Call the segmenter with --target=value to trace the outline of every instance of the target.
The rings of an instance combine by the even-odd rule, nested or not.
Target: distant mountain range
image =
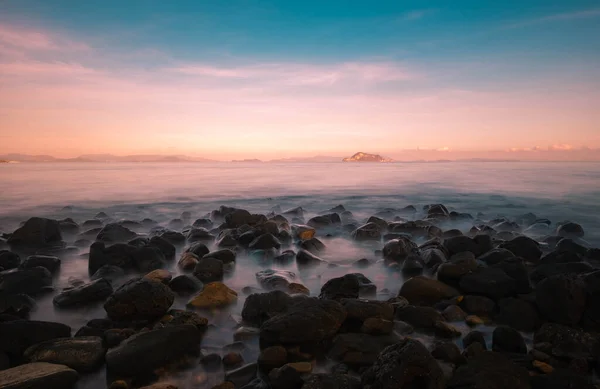
[[[358,152],[351,157],[345,158],[341,161],[346,162],[377,162],[381,163],[394,162],[392,159],[383,157],[379,155],[375,154],[371,154],[362,152]]]

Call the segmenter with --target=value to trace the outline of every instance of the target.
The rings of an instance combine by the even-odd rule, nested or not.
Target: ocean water
[[[305,220],[340,203],[360,222],[383,208],[402,208],[412,203],[420,211],[425,204],[443,203],[451,210],[471,213],[487,220],[500,216],[514,218],[529,212],[554,223],[569,220],[580,223],[585,231],[585,239],[591,246],[600,247],[600,163],[404,163],[382,164],[312,163],[297,164],[245,163],[92,163],[0,164],[0,231],[10,232],[30,216],[69,217],[80,223],[102,211],[114,220],[151,218],[164,225],[188,210],[194,221],[222,205],[234,206],[265,214],[274,209],[302,206],[306,211]],[[318,236],[328,246],[322,257],[339,267],[298,270],[294,264],[284,269],[293,271],[314,296],[328,279],[359,270],[377,284],[380,300],[398,293],[403,281],[402,275],[377,265],[358,270],[350,264],[361,258],[376,259],[375,250],[381,249],[382,243],[355,243],[343,237]],[[210,318],[214,328],[208,332],[202,345],[206,348],[217,348],[232,342],[236,315],[241,313],[245,297],[240,291],[247,286],[258,287],[254,273],[267,267],[240,252],[233,272],[223,281],[240,294],[238,305]],[[101,305],[66,311],[54,308],[51,294],[38,300],[38,307],[31,315],[32,319],[65,322],[75,331],[92,318],[106,317]],[[55,281],[56,290],[66,287],[73,279],[88,280],[86,248],[70,256],[63,257],[61,270]],[[199,384],[198,371],[193,370],[175,378],[182,387],[204,388],[219,383],[223,376],[210,376]],[[78,388],[106,388],[103,371],[81,378]],[[256,359],[256,348],[251,345],[245,357],[248,362]],[[188,299],[178,298],[173,307],[183,309]],[[452,226],[467,231],[472,224],[462,222]],[[180,271],[173,265],[168,269],[177,275]],[[423,216],[421,211],[413,217]]]

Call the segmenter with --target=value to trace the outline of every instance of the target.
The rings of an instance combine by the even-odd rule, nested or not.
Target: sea
[[[469,213],[486,221],[500,216],[514,219],[529,212],[555,223],[568,220],[580,223],[585,231],[584,240],[592,247],[600,247],[600,162],[459,162],[413,163],[224,163],[34,163],[0,164],[0,232],[9,233],[30,216],[41,216],[60,219],[69,217],[80,223],[103,211],[113,220],[139,220],[150,218],[165,226],[186,211],[191,213],[192,220],[203,217],[221,205],[240,207],[255,213],[277,212],[299,206],[304,209],[306,219],[341,204],[360,222],[384,208],[402,208],[412,204],[418,209],[417,218],[423,215],[423,205],[440,202],[452,210]],[[350,265],[360,258],[376,259],[375,250],[381,249],[381,244],[358,244],[345,237],[321,237],[328,248],[321,257],[340,266],[312,271],[300,271],[294,267],[285,269],[297,272],[302,283],[316,296],[326,280],[357,270]],[[73,311],[55,309],[50,295],[39,300],[37,309],[30,315],[32,319],[64,322],[72,327],[74,332],[89,320],[106,316],[101,306],[91,306]],[[229,311],[212,319],[214,325],[205,338],[202,347],[217,348],[232,342],[233,332],[245,298],[240,291],[240,302]],[[54,283],[57,291],[76,280],[88,281],[86,249],[62,259],[61,271]],[[254,273],[266,267],[241,254],[237,257],[236,270],[223,281],[236,291],[258,286]],[[403,282],[401,274],[385,272],[379,265],[359,270],[378,285],[378,290],[390,292],[377,297],[383,299],[396,294]],[[104,375],[102,371],[81,378],[77,388],[105,388]],[[198,384],[197,370],[182,378],[184,387],[210,387],[211,381]],[[186,300],[178,298],[174,307],[184,308]],[[454,227],[467,231],[470,225],[459,224]],[[257,356],[248,351],[247,360],[255,360]],[[174,265],[170,270],[176,274],[180,271]]]

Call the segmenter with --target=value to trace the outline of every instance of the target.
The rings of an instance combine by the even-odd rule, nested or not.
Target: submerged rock
[[[256,273],[256,278],[258,282],[264,289],[269,290],[279,290],[286,291],[289,289],[289,285],[298,281],[298,280],[294,272],[289,271],[281,270],[265,269],[267,270],[260,271]]]
[[[103,345],[102,337],[77,337],[75,338],[59,338],[39,343],[28,348],[24,354],[25,358],[31,362],[45,362],[65,365],[79,372],[91,372],[103,365],[106,349]]]
[[[79,378],[76,371],[63,365],[41,362],[36,362],[22,365],[6,370],[0,371],[0,387],[8,389],[69,389],[73,387]]]
[[[395,261],[401,261],[405,259],[417,249],[417,245],[413,242],[407,238],[401,237],[387,242],[383,248],[383,257],[388,260]]]
[[[0,272],[0,290],[7,293],[16,294],[22,293],[30,295],[36,295],[52,285],[52,275],[46,268],[40,267],[33,267],[35,268],[21,269],[14,269],[2,272]]]
[[[296,255],[296,262],[299,269],[317,266],[327,262],[311,253],[305,250],[300,250]]]
[[[550,321],[567,325],[574,325],[579,323],[585,310],[587,296],[584,283],[581,279],[566,275],[557,275],[548,278],[539,283],[536,288],[536,303],[541,315]]]
[[[62,238],[59,222],[55,220],[44,218],[34,217],[27,220],[23,226],[14,231],[8,239],[7,243],[12,247],[29,249],[32,248],[40,248],[52,246],[60,246],[64,245]]]
[[[26,260],[21,263],[20,268],[26,269],[30,268],[39,267],[43,267],[47,269],[51,273],[55,273],[60,269],[61,261],[58,257],[54,256],[46,255],[31,255]]]
[[[59,307],[66,307],[79,306],[100,301],[103,301],[113,293],[113,289],[109,281],[101,278],[89,283],[68,289],[64,290],[53,298],[53,304]]]
[[[382,236],[381,230],[382,230],[381,226],[373,222],[368,223],[359,227],[355,230],[351,232],[352,238],[357,241],[377,241],[381,240]]]
[[[71,328],[64,324],[52,322],[25,320],[11,320],[13,321],[0,322],[0,351],[3,351],[12,356],[20,358],[25,350],[32,345],[45,341],[57,338],[65,338],[71,336]]]

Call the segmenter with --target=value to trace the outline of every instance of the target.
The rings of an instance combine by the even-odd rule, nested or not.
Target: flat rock
[[[70,337],[71,333],[71,328],[65,324],[52,322],[25,320],[14,320],[12,321],[0,322],[0,350],[19,358],[27,348],[38,343],[53,339]]]
[[[0,388],[7,389],[68,389],[73,387],[78,379],[78,375],[76,371],[67,367],[67,366],[42,362],[37,362],[23,365],[6,370],[0,371]]]

